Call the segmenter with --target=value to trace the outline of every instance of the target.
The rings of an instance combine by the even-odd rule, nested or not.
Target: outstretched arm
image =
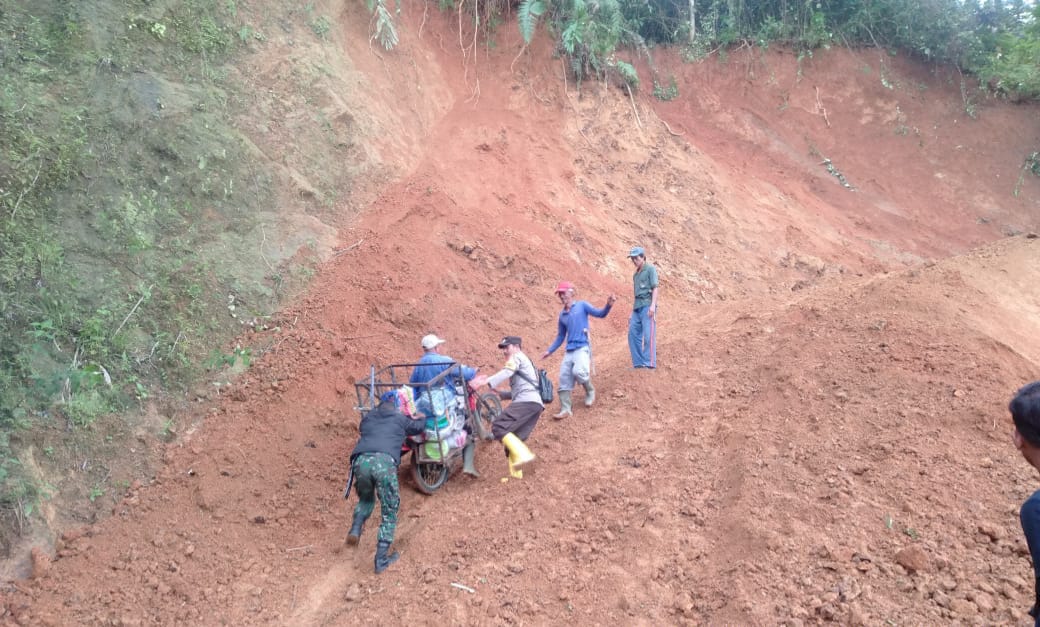
[[[457,365],[457,374],[461,376],[464,381],[469,381],[473,379],[477,374],[478,369],[461,364]]]
[[[490,376],[478,374],[472,379],[468,383],[471,389],[477,390],[486,385],[494,390],[497,386],[506,380],[516,372],[516,368],[511,359],[503,369]]]
[[[403,425],[406,435],[419,435],[423,433],[426,422],[424,419],[413,419],[403,415],[404,414],[399,414],[399,422]]]
[[[611,294],[608,298],[605,306],[601,309],[594,308],[589,303],[586,308],[588,315],[599,318],[604,318],[610,311],[616,299],[616,295]]]

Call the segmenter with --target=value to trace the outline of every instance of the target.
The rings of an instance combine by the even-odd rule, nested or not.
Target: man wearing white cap
[[[477,375],[477,369],[457,363],[453,372],[444,378],[444,386],[429,390],[429,394],[421,394],[417,400],[417,408],[428,416],[442,415],[453,401],[457,392],[453,381],[457,376],[467,383]],[[447,341],[434,334],[428,334],[422,338],[421,343],[424,353],[417,366],[413,370],[409,382],[412,386],[428,383],[450,367],[456,361],[448,356],[440,353],[440,346]],[[464,465],[463,472],[475,477],[480,477],[474,465],[475,444],[467,424],[466,429],[468,435],[463,454]]]

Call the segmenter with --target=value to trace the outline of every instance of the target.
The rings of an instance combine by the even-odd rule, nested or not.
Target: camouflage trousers
[[[359,501],[354,510],[354,519],[367,520],[374,511],[376,496],[379,500],[381,505],[381,520],[378,531],[378,541],[393,542],[400,500],[397,468],[391,456],[383,453],[364,453],[355,458],[352,468]]]

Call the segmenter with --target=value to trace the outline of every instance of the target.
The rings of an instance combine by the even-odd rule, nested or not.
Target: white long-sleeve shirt
[[[488,383],[493,389],[509,378],[512,402],[535,402],[543,406],[537,386],[517,374],[519,368],[531,381],[537,382],[538,374],[531,360],[522,352],[518,351],[507,361],[503,368],[488,379]]]

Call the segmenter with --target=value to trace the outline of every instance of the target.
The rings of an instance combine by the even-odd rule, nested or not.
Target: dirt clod
[[[930,571],[932,566],[932,561],[929,555],[920,545],[914,544],[901,549],[895,554],[894,561],[911,573],[925,573]]]

